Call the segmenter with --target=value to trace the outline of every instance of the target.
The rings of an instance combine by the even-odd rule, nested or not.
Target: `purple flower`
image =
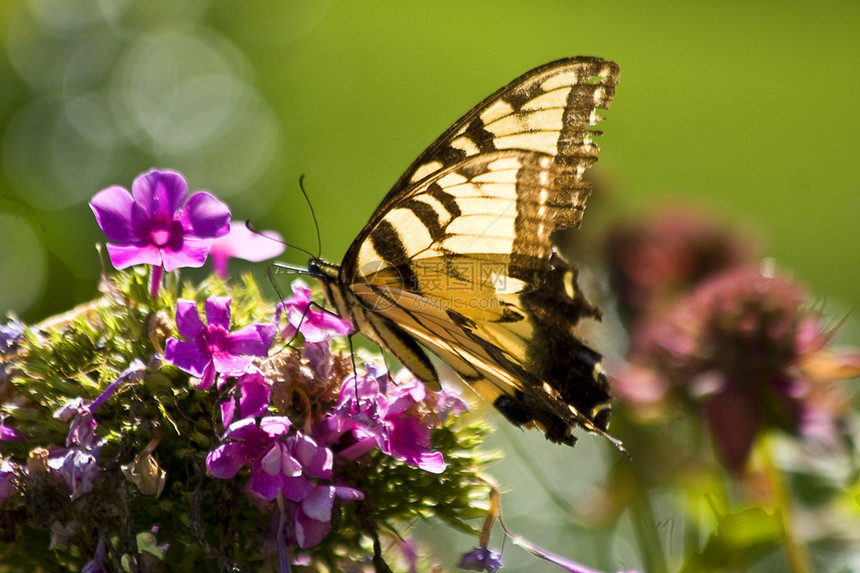
[[[435,403],[434,410],[441,423],[444,423],[449,415],[453,414],[455,417],[469,410],[468,404],[467,404],[458,388],[442,384],[442,389],[434,394]]]
[[[245,418],[231,424],[221,438],[221,444],[207,456],[206,463],[207,470],[215,477],[223,479],[230,479],[244,466],[261,455],[268,448],[272,445],[272,435],[261,427],[262,424],[267,424],[270,430],[274,430],[274,436],[285,434],[291,424],[288,417],[267,417],[260,421],[260,426],[254,418]],[[283,427],[282,431],[278,429],[279,425]]]
[[[230,211],[226,206],[209,193],[201,191],[195,192],[183,206],[188,191],[186,182],[180,174],[172,171],[152,170],[135,178],[131,193],[119,186],[108,187],[95,195],[90,204],[99,225],[111,243],[106,246],[113,264],[118,270],[143,263],[163,268],[168,271],[183,267],[198,267],[203,266],[213,240],[229,231]]]
[[[101,441],[88,450],[75,447],[55,450],[50,453],[48,459],[48,465],[52,472],[60,477],[69,490],[71,499],[76,499],[93,490],[95,479],[101,469],[96,462],[104,441]]]
[[[328,448],[319,448],[311,437],[291,433],[291,421],[286,416],[268,416],[261,419],[258,424],[254,418],[246,418],[232,424],[222,437],[222,443],[207,456],[207,469],[215,478],[230,479],[245,465],[252,463],[250,489],[254,493],[268,500],[274,499],[281,493],[290,500],[300,501],[313,491],[313,485],[306,476],[325,479],[331,478],[333,456]]]
[[[313,547],[319,543],[331,529],[331,516],[335,499],[345,503],[362,499],[364,495],[360,491],[350,487],[327,484],[322,484],[314,487],[313,491],[297,505],[295,519],[295,534],[298,545],[303,548]]]
[[[335,498],[345,502],[363,498],[361,491],[331,483],[333,463],[333,452],[306,434],[291,431],[291,423],[287,417],[269,416],[261,419],[258,426],[254,419],[248,418],[232,424],[222,438],[222,444],[210,453],[206,462],[208,471],[215,477],[227,479],[233,478],[241,467],[251,463],[250,492],[267,500],[274,500],[280,495],[292,502],[290,515],[296,542],[303,548],[314,546],[329,532],[331,515]]]
[[[271,393],[271,385],[259,371],[255,369],[247,372],[238,378],[231,394],[220,406],[222,417],[222,424],[226,429],[234,420],[237,406],[240,419],[256,416],[266,411],[269,404]],[[233,395],[238,392],[238,396]]]
[[[219,237],[212,243],[209,253],[212,260],[214,270],[224,279],[227,275],[227,262],[229,258],[239,258],[254,262],[259,262],[280,255],[285,249],[281,235],[273,231],[256,232],[249,229],[244,224],[232,222],[229,225],[229,233]]]
[[[61,421],[70,422],[70,425],[66,440],[66,447],[69,447],[72,443],[84,447],[89,447],[96,442],[96,437],[95,430],[97,426],[97,422],[89,410],[83,398],[77,397],[67,401],[63,406],[54,412],[53,417]]]
[[[0,324],[0,353],[6,353],[15,347],[18,341],[22,336],[25,330],[24,325],[17,318],[11,317],[6,324]]]
[[[4,504],[12,495],[14,493],[15,489],[13,480],[18,469],[17,464],[10,460],[3,460],[0,463],[0,505]]]
[[[11,441],[15,442],[24,440],[25,436],[13,428],[5,426],[5,422],[8,414],[0,411],[0,440],[5,441]]]
[[[188,373],[201,378],[198,388],[207,388],[211,386],[217,373],[227,376],[238,376],[244,373],[252,361],[252,357],[265,357],[277,330],[274,324],[252,324],[230,333],[230,297],[212,297],[205,302],[205,310],[208,326],[202,323],[194,301],[180,299],[177,303],[176,321],[179,334],[189,340],[183,341],[173,338],[166,342],[165,359]]]
[[[95,554],[92,559],[85,564],[82,570],[82,573],[103,573],[107,571],[104,565],[104,561],[106,554],[106,544],[103,536],[100,534]]]
[[[68,400],[63,406],[54,412],[53,417],[62,421],[71,421],[66,441],[67,448],[73,443],[84,448],[90,448],[96,444],[95,429],[97,425],[94,414],[119,388],[128,379],[141,376],[145,370],[145,366],[141,360],[135,359],[128,367],[91,402],[86,401],[79,397]]]
[[[286,498],[298,502],[302,501],[314,491],[314,485],[309,478],[330,479],[332,475],[333,455],[328,447],[318,445],[314,439],[301,433],[295,433],[284,440],[273,443],[269,450],[254,462],[252,469],[250,490],[268,499],[275,499],[279,493],[283,493]]]
[[[330,443],[336,441],[340,434],[350,431],[355,442],[337,453],[348,459],[355,459],[375,447],[394,458],[432,473],[441,473],[447,467],[441,452],[432,450],[431,436],[432,416],[425,415],[419,406],[425,402],[426,390],[423,384],[411,377],[400,381],[387,396],[380,391],[380,381],[388,378],[387,372],[370,368],[369,375],[361,377],[356,381],[354,377],[348,377],[342,382],[339,405],[333,417],[323,421],[320,430]]]
[[[54,418],[71,423],[66,441],[66,448],[54,450],[48,456],[47,464],[51,471],[60,478],[68,488],[72,499],[76,499],[93,490],[95,479],[100,470],[97,460],[105,440],[99,439],[95,432],[97,425],[94,414],[119,388],[122,384],[133,377],[141,376],[145,370],[144,363],[136,359],[103,391],[90,403],[79,397],[70,400],[63,406],[54,412]]]
[[[485,547],[476,547],[462,556],[459,566],[459,568],[466,570],[494,572],[503,567],[501,559],[501,554],[493,551]]]
[[[291,339],[298,331],[303,335],[306,343],[314,343],[327,341],[336,336],[350,335],[354,330],[351,321],[344,320],[332,313],[312,305],[310,288],[302,280],[296,280],[290,285],[294,296],[277,305],[276,320],[280,320],[281,313],[285,313],[288,325],[283,329],[281,334],[284,339]]]

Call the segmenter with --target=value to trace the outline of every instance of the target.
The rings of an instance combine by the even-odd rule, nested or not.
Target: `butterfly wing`
[[[553,442],[574,443],[569,430],[577,423],[595,432],[607,429],[609,406],[608,384],[600,369],[600,356],[579,340],[572,330],[582,318],[599,318],[599,314],[576,286],[576,270],[554,251],[550,236],[553,230],[573,220],[583,205],[557,186],[561,170],[549,155],[534,151],[506,150],[476,155],[439,171],[403,193],[367,232],[354,257],[346,260],[341,271],[352,311],[361,329],[383,345],[420,378],[431,384],[436,382],[436,372],[416,347],[415,340],[445,361],[481,395],[519,425],[541,427]]]
[[[527,72],[493,93],[458,120],[424,151],[403,174],[380,205],[381,209],[400,196],[404,190],[436,172],[459,163],[469,157],[499,150],[512,149],[537,151],[552,156],[555,163],[563,168],[557,187],[587,194],[588,186],[581,181],[582,172],[597,160],[598,148],[593,139],[601,133],[588,128],[601,121],[595,109],[608,107],[614,95],[619,73],[618,64],[598,58],[581,56],[551,62]]]

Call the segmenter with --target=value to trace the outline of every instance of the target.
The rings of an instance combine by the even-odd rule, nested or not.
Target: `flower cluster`
[[[203,265],[211,250],[218,276],[224,277],[230,255],[257,261],[283,251],[280,242],[232,224],[228,208],[206,191],[187,195],[186,183],[178,173],[153,170],[136,179],[131,193],[116,186],[95,195],[90,205],[109,240],[108,254],[118,270],[145,263],[151,267],[149,277],[132,270],[116,274],[100,299],[32,328],[13,319],[0,329],[0,383],[0,502],[9,517],[0,537],[13,540],[31,531],[48,533],[52,554],[15,551],[15,560],[40,568],[65,567],[88,571],[145,566],[154,557],[181,569],[208,559],[214,569],[236,568],[260,558],[279,569],[342,569],[345,563],[384,562],[380,536],[428,514],[440,498],[467,501],[488,490],[482,470],[489,459],[470,449],[487,433],[482,425],[459,422],[466,405],[452,390],[431,391],[405,372],[394,376],[375,358],[343,353],[343,336],[352,333],[352,324],[313,303],[310,288],[296,280],[292,296],[273,308],[264,302],[251,278],[236,290],[214,276],[199,287],[165,288],[164,272]],[[475,509],[462,501],[438,510],[441,519],[464,530]],[[16,530],[16,518],[32,529]],[[279,336],[282,347],[271,350]]]
[[[822,315],[809,304],[809,297],[803,288],[787,276],[755,265],[747,242],[701,215],[685,210],[671,210],[639,225],[624,225],[610,232],[609,253],[622,309],[626,309],[630,330],[630,345],[627,368],[618,374],[615,386],[618,395],[647,417],[660,414],[679,400],[700,412],[708,427],[721,461],[735,473],[744,469],[755,440],[769,427],[803,435],[810,420],[822,421],[820,382],[860,375],[860,355],[853,353],[837,356],[824,350],[835,332],[824,324]]]

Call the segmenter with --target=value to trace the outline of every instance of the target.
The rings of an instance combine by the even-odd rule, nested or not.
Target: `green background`
[[[808,286],[815,297],[839,312],[860,306],[860,135],[860,2],[619,2],[541,1],[330,2],[153,0],[145,1],[4,0],[0,5],[3,56],[0,60],[0,312],[11,311],[36,321],[94,296],[101,267],[93,244],[104,240],[86,203],[97,190],[116,183],[129,189],[134,176],[152,167],[177,169],[187,177],[191,190],[208,189],[226,201],[237,219],[251,219],[257,228],[278,230],[289,243],[316,251],[313,225],[297,185],[300,173],[319,219],[323,256],[338,261],[382,196],[414,157],[455,119],[489,93],[530,68],[567,55],[595,55],[618,62],[622,72],[616,98],[606,116],[600,161],[592,171],[608,198],[590,211],[585,220],[637,214],[672,199],[701,205],[759,234],[765,254]],[[580,530],[553,496],[555,491],[574,505],[616,456],[594,438],[583,439],[575,452],[546,446],[539,435],[503,428],[495,441],[523,440],[529,456],[510,455],[497,469],[512,492],[502,500],[510,526],[546,547],[605,568],[638,565],[634,543],[629,534]],[[535,459],[556,458],[546,471],[551,484],[536,484]],[[289,250],[281,259],[301,265],[307,257]],[[510,548],[505,559],[514,570],[521,551]],[[430,533],[442,555],[452,550]],[[671,530],[672,516],[657,516]],[[458,539],[458,552],[470,542]]]
[[[207,188],[230,203],[235,216],[281,232],[291,242],[314,251],[316,242],[296,181],[306,172],[308,192],[320,217],[324,255],[337,261],[392,182],[421,150],[474,103],[525,70],[559,57],[588,53],[617,61],[622,70],[617,96],[602,126],[606,134],[595,176],[609,181],[614,211],[634,212],[668,197],[701,202],[760,231],[768,255],[808,284],[816,295],[857,308],[860,261],[860,174],[856,168],[860,149],[860,5],[854,2],[730,2],[712,3],[630,2],[289,2],[32,0],[0,3],[4,56],[0,62],[0,125],[3,129],[0,218],[0,310],[12,309],[33,320],[91,297],[100,265],[91,245],[101,237],[85,201],[110,183],[129,187],[135,175],[151,167],[174,168],[186,174],[191,189]],[[300,264],[304,256],[288,253],[285,258]]]

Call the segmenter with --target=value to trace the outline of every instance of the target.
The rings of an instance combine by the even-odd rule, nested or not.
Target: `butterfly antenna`
[[[355,354],[353,342],[353,335],[349,335],[347,336],[351,357],[352,363],[356,384],[356,396],[357,394],[357,380],[358,376],[356,363],[355,358]]]
[[[287,242],[278,237],[274,237],[263,232],[257,230],[254,225],[250,220],[245,220],[244,224],[246,228],[251,232],[272,241],[277,242],[285,246],[286,248],[296,250],[305,254],[313,258],[318,258],[318,256],[311,252],[305,249]],[[298,267],[291,267],[290,265],[278,264],[279,266],[284,267],[294,272],[300,272],[307,269],[302,269]]]
[[[302,194],[309,208],[314,225],[317,241],[317,258],[321,257],[321,239],[320,228],[312,204],[304,187],[305,174],[301,174],[299,178],[299,186]]]

